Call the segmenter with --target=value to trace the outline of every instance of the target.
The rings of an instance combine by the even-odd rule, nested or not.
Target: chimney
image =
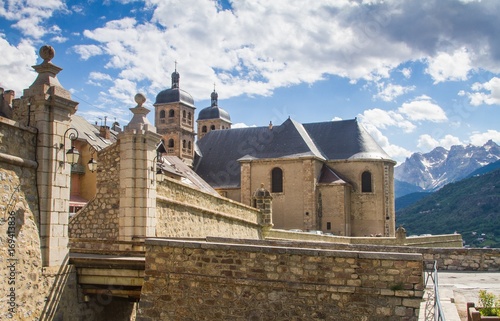
[[[5,102],[8,106],[11,106],[12,104],[12,102],[15,97],[15,91],[13,90],[6,90],[3,94],[3,98]]]
[[[272,120],[271,122],[270,120],[269,126],[269,130],[272,130],[273,128]]]
[[[99,134],[101,137],[109,140],[111,137],[110,128],[107,126],[100,126]]]

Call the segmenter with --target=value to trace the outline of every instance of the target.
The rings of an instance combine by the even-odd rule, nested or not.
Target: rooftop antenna
[[[103,118],[99,117],[98,118],[101,122],[100,126],[102,126],[102,119]]]
[[[107,120],[107,116],[104,116],[104,126],[106,127]]]

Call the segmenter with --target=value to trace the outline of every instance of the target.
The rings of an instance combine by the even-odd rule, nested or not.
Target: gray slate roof
[[[111,140],[106,139],[100,136],[99,131],[99,127],[90,123],[84,118],[75,114],[76,115],[72,115],[71,127],[77,130],[78,134],[78,139],[87,141],[91,145],[96,149],[100,150],[110,145],[116,141],[116,135],[119,134],[111,129]]]
[[[197,142],[199,152],[195,160],[194,170],[207,182],[212,186],[218,188],[236,188],[240,186],[240,160],[311,157],[315,157],[321,160],[385,159],[390,160],[390,158],[359,123],[356,119],[350,120],[302,124],[290,119],[281,124],[271,129],[267,126],[211,131]]]

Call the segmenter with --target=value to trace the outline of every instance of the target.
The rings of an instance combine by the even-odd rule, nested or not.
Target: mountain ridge
[[[412,192],[420,191],[427,192],[435,191],[441,188],[446,184],[458,181],[466,177],[477,169],[500,160],[500,146],[490,140],[482,146],[470,145],[457,145],[451,146],[449,150],[442,147],[437,147],[427,153],[414,153],[409,157],[400,165],[396,167],[394,173],[395,181],[399,181],[396,187],[396,196],[399,197],[410,193],[398,192],[398,185]],[[414,186],[414,191],[410,186]]]

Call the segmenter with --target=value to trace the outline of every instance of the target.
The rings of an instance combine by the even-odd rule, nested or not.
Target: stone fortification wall
[[[0,117],[0,320],[83,320],[87,311],[85,306],[80,304],[77,295],[76,273],[71,266],[56,267],[42,267],[40,243],[38,199],[36,183],[36,172],[37,164],[35,160],[36,136],[36,130],[25,127],[16,122]]]
[[[118,237],[120,193],[119,184],[119,173],[120,159],[119,150],[120,146],[118,142],[98,152],[99,162],[97,173],[97,192],[96,197],[92,200],[69,221],[69,234],[70,238],[84,238],[114,240]]]
[[[167,179],[157,185],[157,224],[156,233],[158,237],[192,237],[196,238],[210,236],[216,236],[236,238],[257,239],[261,238],[261,213],[257,209],[220,197],[199,191],[174,180]]]
[[[422,256],[418,254],[407,254],[337,251],[271,246],[259,246],[158,239],[147,239],[146,244],[146,277],[141,296],[137,319],[141,321],[164,320],[355,320],[417,320],[419,307],[423,294]]]
[[[266,238],[273,239],[278,239],[302,241],[321,242],[326,242],[338,244],[350,244],[388,246],[399,246],[422,247],[433,247],[437,248],[448,247],[462,247],[462,238],[460,234],[436,235],[427,236],[409,237],[350,237],[331,235],[296,232],[287,230],[273,229]]]
[[[303,240],[268,240],[264,241],[248,240],[230,240],[219,238],[208,238],[208,240],[215,242],[243,242],[258,245],[268,244],[280,246],[327,249],[334,250],[361,251],[399,253],[419,253],[423,255],[423,258],[425,262],[437,261],[438,270],[463,271],[500,271],[500,249],[464,248],[445,248],[398,246],[375,245],[365,244],[350,244],[332,243]]]

